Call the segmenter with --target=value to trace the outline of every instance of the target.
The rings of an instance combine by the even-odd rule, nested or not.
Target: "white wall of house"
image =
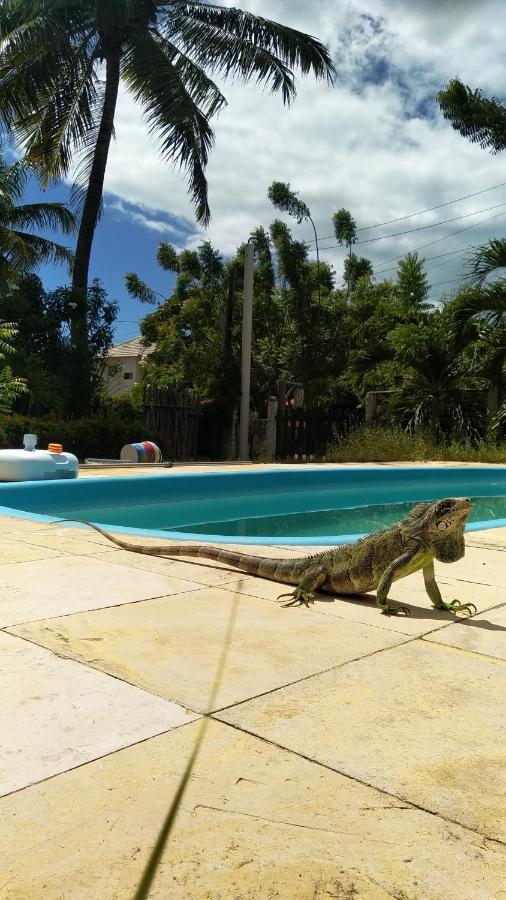
[[[137,383],[139,372],[140,358],[137,356],[126,356],[122,357],[116,357],[106,361],[107,368],[111,369],[111,374],[104,379],[104,390],[107,395],[113,397],[119,397],[127,393]]]

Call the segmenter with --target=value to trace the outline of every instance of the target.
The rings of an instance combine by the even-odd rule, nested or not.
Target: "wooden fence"
[[[156,388],[149,385],[145,391],[144,402],[147,427],[163,435],[167,444],[168,457],[172,460],[193,460],[196,455],[200,414],[200,399],[189,391],[181,391],[177,392],[168,388]]]
[[[357,410],[346,406],[339,406],[329,413],[288,408],[277,416],[276,455],[277,459],[289,459],[314,456],[320,458],[324,456],[329,446],[358,426],[363,423],[363,414]]]

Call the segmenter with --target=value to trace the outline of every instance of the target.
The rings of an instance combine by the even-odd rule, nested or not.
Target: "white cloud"
[[[490,23],[502,21],[502,0],[486,0],[478,5],[470,0],[360,0],[337,5],[334,0],[250,0],[242,4],[253,11],[312,33],[327,43],[336,57],[339,75],[334,88],[305,78],[299,82],[298,98],[291,109],[283,108],[281,99],[247,86],[227,84],[223,87],[230,104],[215,122],[216,142],[207,171],[213,220],[205,236],[224,253],[231,253],[259,223],[267,226],[276,215],[265,194],[273,179],[289,181],[309,205],[321,236],[330,235],[332,212],[345,205],[362,227],[436,205],[506,180],[504,157],[494,157],[463,139],[439,116],[434,94],[453,74],[491,94],[501,94],[504,73],[503,34]],[[178,239],[193,247],[199,239],[183,176],[160,159],[132,98],[122,91],[116,123],[117,142],[111,150],[105,189],[123,201],[140,206],[137,220],[161,232],[165,213],[186,225]],[[499,210],[431,230],[357,246],[357,251],[371,256],[376,268],[383,268],[383,261],[497,214]],[[469,213],[506,200],[504,188],[380,231],[384,234]],[[428,256],[485,241],[489,237],[504,233],[504,216],[421,251]],[[462,269],[462,259],[451,257],[434,263],[437,282],[456,276]],[[341,270],[343,250],[331,249],[321,255]],[[311,239],[311,229],[292,223],[295,235]],[[377,232],[365,232],[363,237],[373,237]]]

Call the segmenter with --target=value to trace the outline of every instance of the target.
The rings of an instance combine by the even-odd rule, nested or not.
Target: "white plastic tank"
[[[17,481],[52,480],[76,478],[78,474],[79,464],[78,459],[73,454],[62,451],[61,445],[50,444],[47,450],[36,450],[37,436],[33,434],[25,434],[23,439],[24,449],[14,449],[0,450],[0,481]]]

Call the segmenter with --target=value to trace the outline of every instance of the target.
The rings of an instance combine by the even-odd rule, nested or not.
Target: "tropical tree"
[[[419,323],[391,336],[397,360],[402,363],[404,374],[403,382],[392,396],[392,420],[411,432],[419,430],[429,433],[436,444],[449,442],[453,440],[471,442],[480,437],[484,432],[486,413],[484,399],[486,383],[469,352],[469,336],[463,331],[455,328],[453,324],[453,312],[451,305],[442,310],[436,310],[426,317],[424,324]]]
[[[373,277],[373,266],[370,260],[364,257],[359,257],[352,252],[345,260],[344,267],[344,279],[347,285],[349,284],[351,292],[353,291],[358,281],[363,278],[369,280]]]
[[[298,225],[307,220],[311,223],[315,237],[318,277],[320,274],[320,263],[318,237],[315,224],[307,204],[299,198],[298,193],[291,191],[290,184],[274,181],[268,189],[268,197],[276,208],[287,213],[297,220]],[[318,302],[321,303],[321,294],[319,280],[318,281]]]
[[[409,253],[399,261],[397,272],[397,285],[399,297],[404,306],[408,309],[421,308],[426,300],[428,295],[429,286],[427,277],[423,267],[424,259],[420,260],[416,251]]]
[[[488,99],[482,95],[481,90],[474,90],[461,82],[458,78],[453,78],[439,93],[437,98],[444,116],[459,133],[471,141],[479,144],[485,149],[489,149],[494,153],[506,150],[506,106],[496,98]]]
[[[61,287],[49,292],[45,290],[40,278],[35,273],[29,273],[16,279],[14,284],[6,285],[0,296],[0,320],[17,321],[16,331],[11,340],[12,351],[9,362],[13,372],[25,380],[27,391],[16,402],[16,409],[27,414],[64,414],[73,412],[69,399],[68,372],[73,354],[69,326],[72,310],[72,295],[69,287]],[[104,373],[104,357],[113,340],[113,326],[117,313],[117,305],[108,299],[105,291],[98,281],[93,281],[88,290],[88,336],[92,361],[92,399],[98,400]]]
[[[78,350],[78,363],[74,376],[73,390],[76,407],[87,407],[88,355],[86,321],[86,293],[92,243],[102,199],[103,186],[120,82],[124,83],[141,107],[164,158],[181,166],[186,172],[198,222],[205,225],[210,217],[205,169],[214,136],[209,120],[224,106],[225,98],[210,76],[233,77],[267,86],[288,104],[296,95],[294,69],[331,82],[335,71],[328,51],[318,40],[288,27],[238,9],[192,0],[111,0],[99,3],[94,0],[5,0],[0,5],[0,117],[24,149],[27,161],[44,183],[66,176],[78,160],[78,180],[85,189],[72,278],[76,304],[72,339]]]
[[[357,242],[357,233],[356,222],[352,217],[350,212],[344,208],[340,208],[337,212],[333,214],[333,223],[335,236],[340,246],[345,245],[349,251],[349,258],[351,258],[352,252],[352,246]],[[347,281],[347,290],[346,299],[349,298],[351,287],[350,281]],[[348,265],[348,270],[351,277],[351,264]]]
[[[0,280],[6,283],[14,281],[23,273],[33,269],[43,262],[65,263],[70,267],[72,260],[72,253],[66,247],[35,232],[39,229],[53,229],[69,234],[76,228],[76,221],[74,215],[64,204],[39,202],[24,204],[20,202],[27,182],[27,171],[19,161],[8,165],[4,159],[0,159]]]

